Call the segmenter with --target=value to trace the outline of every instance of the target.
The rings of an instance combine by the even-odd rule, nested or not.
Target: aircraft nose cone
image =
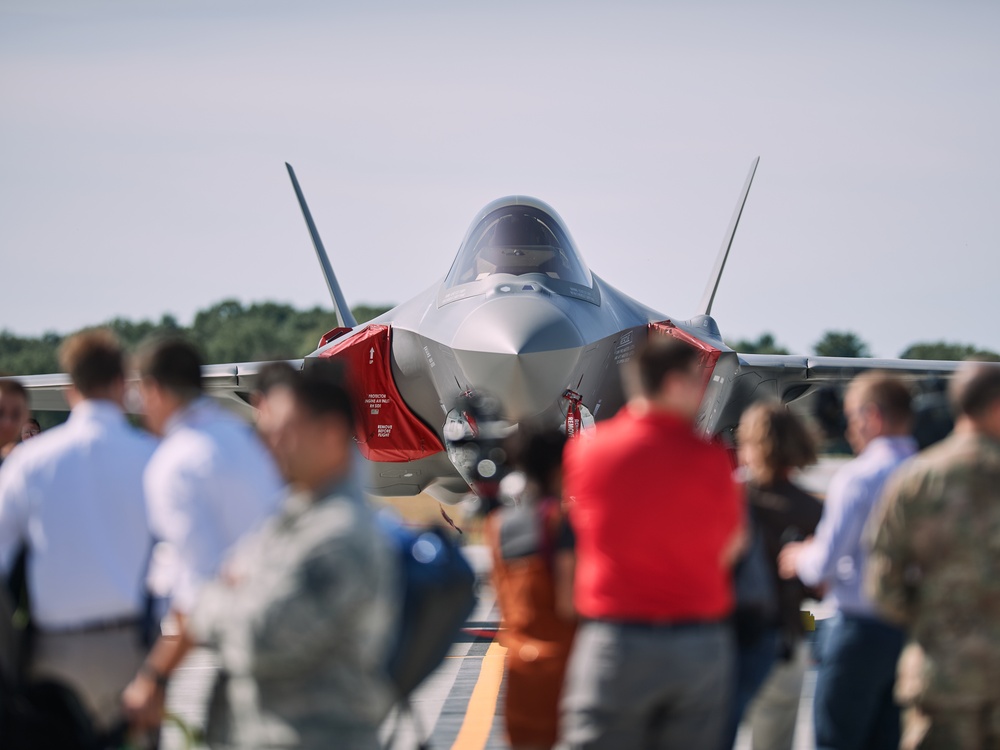
[[[497,295],[477,307],[458,328],[453,343],[455,349],[469,350],[510,354],[526,354],[563,349],[571,349],[582,345],[583,340],[577,327],[562,310],[546,297],[524,295],[512,293],[505,294],[498,290]]]
[[[583,339],[577,327],[562,310],[545,298],[517,297],[491,299],[472,312],[458,329],[453,346],[456,359],[466,378],[466,383],[486,389],[501,400],[507,417],[516,421],[528,419],[558,408],[564,390],[575,385],[574,375],[583,349]]]

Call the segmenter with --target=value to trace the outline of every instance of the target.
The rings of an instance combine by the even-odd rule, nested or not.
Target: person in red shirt
[[[637,374],[641,390],[616,416],[566,446],[563,486],[578,544],[574,600],[582,619],[569,665],[562,707],[562,740],[567,748],[712,748],[718,744],[724,729],[734,670],[734,642],[728,619],[735,604],[730,570],[741,549],[744,512],[742,496],[725,449],[695,434],[694,423],[704,389],[698,351],[678,339],[654,339],[639,353]]]

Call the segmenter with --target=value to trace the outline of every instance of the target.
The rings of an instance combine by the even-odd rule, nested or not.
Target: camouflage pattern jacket
[[[900,660],[896,692],[901,703],[954,709],[1000,700],[1000,442],[972,434],[955,434],[908,462],[890,482],[868,533],[872,548],[867,581],[869,593],[886,617],[908,628],[909,641]]]
[[[354,484],[345,482],[316,497],[305,493],[290,495],[281,511],[259,530],[238,544],[220,579],[204,587],[190,621],[193,634],[219,652],[220,674],[209,707],[208,731],[211,747],[266,748],[378,748],[376,731],[394,699],[383,669],[399,601],[397,560]]]

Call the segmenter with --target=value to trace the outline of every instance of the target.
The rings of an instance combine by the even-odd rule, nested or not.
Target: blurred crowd
[[[652,339],[635,358],[636,390],[620,413],[567,442],[564,432],[525,424],[510,439],[507,453],[526,481],[517,504],[492,510],[485,526],[507,657],[504,723],[513,748],[732,748],[740,725],[750,728],[754,750],[792,748],[805,674],[816,663],[813,727],[816,748],[1000,748],[1000,367],[964,363],[949,384],[956,429],[945,440],[919,453],[914,439],[911,392],[905,382],[887,372],[862,373],[846,389],[843,407],[853,458],[837,471],[822,502],[797,484],[798,472],[817,460],[811,428],[779,402],[757,402],[742,414],[736,450],[702,437],[694,428],[705,385],[698,351],[677,339]],[[0,379],[0,571],[8,581],[0,601],[0,730],[7,747],[59,747],[57,721],[16,711],[17,699],[85,718],[102,743],[155,743],[171,678],[194,646],[213,648],[220,666],[207,708],[207,741],[212,748],[378,748],[378,728],[396,699],[385,665],[401,603],[395,554],[356,482],[353,406],[341,367],[327,360],[298,371],[284,364],[268,365],[257,378],[255,427],[205,396],[198,349],[176,338],[152,342],[134,358],[146,431],[126,418],[126,358],[114,335],[97,329],[67,339],[60,360],[71,379],[69,421],[42,433],[29,419],[28,394],[16,380]],[[834,614],[817,629],[801,609],[806,599],[822,599]]]
[[[119,343],[109,331],[95,330],[72,337],[61,348],[61,363],[71,378],[69,421],[11,450],[0,469],[0,570],[8,579],[14,608],[30,613],[29,627],[16,628],[17,615],[0,617],[0,732],[5,749],[152,746],[165,715],[165,690],[172,676],[194,645],[213,647],[220,668],[209,700],[207,740],[212,747],[377,748],[377,728],[394,697],[383,665],[399,600],[393,552],[361,494],[353,468],[353,411],[340,366],[326,361],[301,372],[282,364],[267,365],[258,377],[256,428],[204,395],[199,352],[184,340],[160,340],[139,351],[135,364],[147,433],[126,419],[126,362]],[[27,394],[14,380],[0,381],[0,414],[19,429],[27,417]]]
[[[834,476],[822,502],[796,484],[799,471],[817,460],[810,427],[779,402],[757,402],[744,411],[738,430],[738,463],[723,446],[697,436],[694,426],[704,382],[697,351],[678,340],[651,341],[637,359],[640,390],[616,416],[568,443],[558,434],[520,429],[514,455],[528,481],[521,506],[498,511],[489,524],[497,595],[505,619],[501,637],[508,648],[506,730],[514,748],[733,748],[741,722],[750,731],[753,750],[789,750],[793,747],[806,670],[817,665],[812,710],[814,747],[824,750],[911,748],[1000,749],[1000,367],[965,362],[949,384],[955,426],[951,436],[920,453],[916,447],[911,392],[904,380],[885,372],[866,372],[849,383],[843,402],[847,441],[855,455]],[[806,599],[821,599],[833,615],[818,624],[800,608]]]

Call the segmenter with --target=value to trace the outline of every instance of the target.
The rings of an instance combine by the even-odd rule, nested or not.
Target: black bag
[[[56,681],[41,681],[22,686],[16,690],[11,705],[7,707],[9,725],[5,726],[2,734],[4,750],[101,750],[120,747],[125,739],[124,725],[108,735],[98,732],[77,694],[69,687]]]
[[[734,583],[736,603],[734,617],[738,645],[751,645],[769,628],[777,625],[779,610],[778,595],[773,564],[768,558],[767,551],[763,536],[751,513],[749,524],[749,547],[734,569]]]
[[[122,747],[126,730],[124,724],[107,733],[98,731],[77,693],[68,686],[56,680],[29,681],[28,668],[35,633],[28,593],[28,548],[25,544],[17,555],[8,580],[0,586],[0,741],[2,750],[100,750]]]
[[[4,627],[11,627],[8,635],[13,652],[13,671],[12,678],[16,683],[24,678],[29,663],[35,635],[35,628],[31,612],[28,579],[29,548],[26,542],[21,545],[14,559],[7,583],[5,593],[9,593],[10,611],[8,620],[4,623]]]
[[[383,520],[383,529],[398,553],[402,578],[403,603],[394,644],[390,651],[388,672],[400,699],[405,699],[443,660],[475,605],[475,574],[457,546],[442,529],[430,527],[415,532],[394,521]]]

